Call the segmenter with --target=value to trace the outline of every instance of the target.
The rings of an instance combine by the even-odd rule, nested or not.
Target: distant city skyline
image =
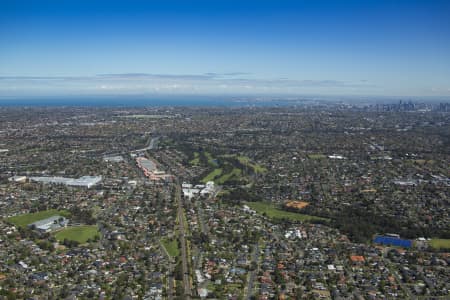
[[[17,1],[0,2],[0,97],[111,95],[292,95],[413,96],[450,96],[450,1],[399,0],[359,1],[95,1]]]

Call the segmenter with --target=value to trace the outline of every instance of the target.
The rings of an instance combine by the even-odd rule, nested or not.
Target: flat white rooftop
[[[104,156],[103,159],[105,162],[120,162],[124,161],[124,158],[120,155],[116,155],[118,156]]]
[[[89,188],[97,184],[98,183],[102,180],[102,176],[83,176],[77,179],[73,178],[59,177],[30,177],[30,180],[45,183],[47,183],[64,184],[70,186],[80,186]]]

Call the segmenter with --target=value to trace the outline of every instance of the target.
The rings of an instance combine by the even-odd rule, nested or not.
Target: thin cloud
[[[205,80],[214,78],[215,76],[209,74],[213,73],[199,74],[162,74],[140,73],[121,73],[117,74],[99,74],[92,78],[113,79],[168,79],[191,80]]]
[[[176,79],[197,80],[219,79],[221,78],[228,77],[243,76],[250,75],[250,73],[242,72],[233,72],[223,73],[207,72],[209,73],[197,74],[165,74],[143,73],[122,73],[102,74],[96,75],[97,77],[106,78],[134,79]]]
[[[330,91],[366,90],[375,86],[366,81],[361,80],[353,82],[342,81],[329,79],[325,80],[305,79],[301,80],[285,78],[263,79],[247,77],[251,73],[239,72],[222,73],[182,74],[130,73],[121,73],[101,74],[90,76],[0,76],[0,95],[17,92],[33,94],[35,92],[56,94],[68,92],[73,93],[83,93],[94,92],[100,94],[106,91],[116,91],[120,93],[130,92],[147,93],[165,92],[169,93],[188,92],[216,93],[220,92],[235,93],[252,91],[258,93],[282,92],[291,93]]]

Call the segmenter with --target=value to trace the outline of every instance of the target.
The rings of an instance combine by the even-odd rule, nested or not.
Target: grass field
[[[205,183],[209,181],[214,181],[215,178],[221,175],[223,170],[220,168],[216,168],[218,169],[215,169],[211,172],[205,177],[201,180],[204,184]]]
[[[20,215],[8,218],[7,221],[19,227],[25,227],[30,224],[35,222],[41,220],[48,218],[52,216],[58,215],[66,217],[70,217],[70,213],[69,212],[65,210],[61,210],[51,209],[52,210],[39,211],[39,212]]]
[[[273,205],[268,203],[256,202],[248,202],[245,204],[260,214],[266,214],[269,218],[278,219],[287,219],[293,221],[308,221],[317,220],[328,221],[328,219],[314,216],[297,213],[284,211],[277,208]]]
[[[161,239],[161,243],[171,257],[177,257],[180,255],[180,251],[178,247],[177,240],[175,239],[171,240],[167,239]]]
[[[430,244],[431,247],[435,249],[450,249],[450,239],[431,239]]]
[[[86,243],[88,239],[92,239],[99,235],[98,227],[94,225],[83,225],[85,226],[80,226],[68,227],[61,230],[56,233],[55,232],[55,237],[58,241],[62,241],[65,239],[80,242],[78,243],[82,244]]]

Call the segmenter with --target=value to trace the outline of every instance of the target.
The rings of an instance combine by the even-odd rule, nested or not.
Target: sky
[[[219,0],[163,1],[27,0],[1,0],[0,5],[0,97],[102,95],[192,95],[356,95],[379,96],[450,96],[450,0],[428,0],[344,0],[251,1]]]

